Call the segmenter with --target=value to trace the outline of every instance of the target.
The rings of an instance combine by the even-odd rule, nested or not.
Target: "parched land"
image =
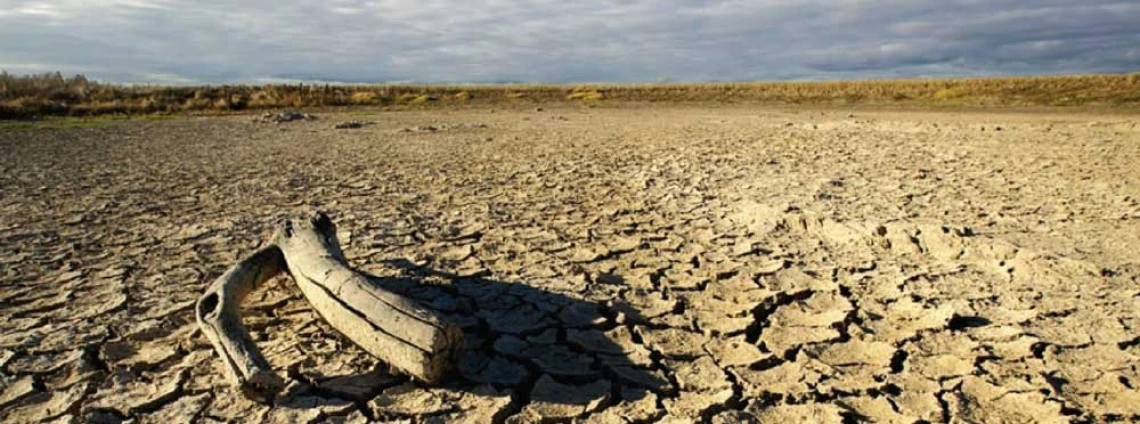
[[[251,122],[252,115],[57,126],[26,125],[0,128],[0,416],[2,422],[532,422],[965,422],[1093,422],[1140,419],[1140,171],[1140,121],[1133,113],[888,111],[727,106],[563,107],[355,113],[278,124]],[[277,220],[316,209],[333,216],[349,263],[388,286],[443,312],[464,328],[467,348],[448,384],[430,388],[395,373],[336,333],[312,310],[288,276],[276,277],[247,298],[245,324],[289,388],[272,406],[251,403],[227,385],[219,358],[194,323],[194,303],[211,281],[262,243]],[[347,119],[370,123],[354,130],[333,128]]]

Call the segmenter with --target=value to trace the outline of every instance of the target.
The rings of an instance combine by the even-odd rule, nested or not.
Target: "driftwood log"
[[[313,308],[333,327],[366,351],[416,379],[429,383],[438,383],[452,368],[463,345],[462,333],[457,326],[402,296],[385,290],[348,266],[336,236],[335,226],[325,213],[318,213],[309,219],[283,221],[267,245],[232,267],[212,284],[197,304],[196,316],[200,327],[224,361],[227,376],[247,397],[260,402],[269,402],[285,386],[255,345],[241,321],[239,305],[244,297],[265,281],[282,272],[291,275]]]

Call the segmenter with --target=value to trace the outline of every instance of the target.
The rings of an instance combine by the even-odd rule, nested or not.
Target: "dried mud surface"
[[[1090,114],[792,110],[716,106],[322,115],[321,119],[271,125],[238,116],[124,123],[96,128],[0,130],[0,421],[6,422],[672,422],[1093,422],[1140,419],[1140,126],[1135,116]],[[453,380],[441,387],[426,387],[396,374],[337,334],[312,311],[288,277],[277,277],[247,298],[245,323],[289,388],[272,406],[250,403],[226,386],[218,358],[193,322],[193,302],[213,279],[259,245],[277,219],[316,209],[330,211],[351,264],[393,288],[450,315],[465,329],[467,348]],[[374,123],[359,129],[333,129],[334,122],[360,118]]]

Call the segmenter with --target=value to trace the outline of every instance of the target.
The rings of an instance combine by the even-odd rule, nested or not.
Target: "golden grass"
[[[26,76],[15,76],[0,72],[0,119],[27,118],[44,115],[70,115],[133,114],[339,106],[442,107],[452,105],[497,105],[551,103],[587,104],[633,102],[714,102],[770,104],[942,106],[1087,106],[1140,107],[1140,74],[950,79],[874,80],[821,82],[528,85],[317,85],[307,84],[254,86],[236,85],[191,87],[127,86],[92,82],[81,76],[66,79],[58,73]]]

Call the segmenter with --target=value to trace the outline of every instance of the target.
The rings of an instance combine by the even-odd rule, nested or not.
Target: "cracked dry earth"
[[[1140,122],[1134,116],[1086,113],[856,111],[664,106],[627,108],[361,113],[277,125],[257,124],[242,116],[120,123],[96,128],[0,130],[0,421],[7,422],[712,422],[1095,422],[1140,419],[1140,196]],[[331,213],[350,264],[448,316],[464,328],[467,346],[454,377],[441,387],[426,387],[399,375],[340,336],[316,315],[287,276],[277,277],[247,297],[244,322],[288,387],[272,406],[252,403],[227,386],[218,358],[193,321],[193,303],[210,282],[261,243],[276,220],[315,209]],[[334,122],[362,117],[376,123],[359,129],[334,130]]]

